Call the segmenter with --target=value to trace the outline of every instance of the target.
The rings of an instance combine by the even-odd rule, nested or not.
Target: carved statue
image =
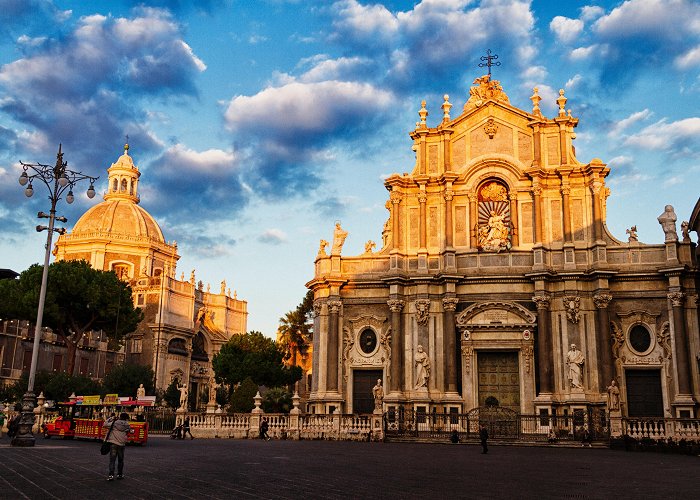
[[[384,395],[384,391],[382,385],[382,380],[377,378],[377,384],[373,387],[372,391],[374,399],[375,406],[375,410],[382,410],[382,404]]]
[[[187,387],[184,383],[183,385],[178,385],[178,389],[180,392],[180,408],[186,408],[188,397],[188,391]]]
[[[143,400],[146,395],[146,392],[144,387],[143,384],[139,384],[141,385],[137,388],[136,397],[137,400]]]
[[[365,244],[365,253],[367,254],[371,254],[376,246],[376,244],[374,241],[370,240],[368,240]]]
[[[678,237],[677,233],[676,224],[677,217],[675,213],[672,205],[666,205],[664,211],[657,219],[660,224],[661,225],[665,235],[665,241],[668,242],[678,241]]]
[[[582,352],[576,348],[576,344],[572,343],[566,357],[566,361],[568,365],[568,378],[573,389],[582,389],[582,371],[585,360]]]
[[[326,256],[326,248],[329,244],[327,240],[321,239],[320,242],[318,253],[319,256]]]
[[[637,229],[636,225],[626,230],[626,234],[630,235],[628,236],[628,242],[638,242]]]
[[[682,242],[687,243],[691,242],[691,239],[689,233],[689,225],[688,221],[683,221],[681,224]]]
[[[195,270],[193,269],[190,274],[190,283],[194,285],[195,283]]]
[[[218,388],[220,385],[216,383],[216,379],[212,376],[209,380],[209,403],[215,403],[216,401],[216,392]]]
[[[486,225],[479,227],[479,244],[484,251],[494,251],[498,252],[504,248],[509,249],[510,247],[509,227],[504,223],[505,214],[498,214],[496,211],[492,210]]]
[[[415,357],[416,373],[416,382],[415,387],[416,389],[427,388],[430,375],[430,360],[426,352],[425,353],[422,345],[418,345]]]
[[[340,255],[344,242],[349,232],[343,230],[339,221],[335,223],[335,228],[333,242],[331,250],[331,255]]]
[[[610,386],[607,387],[607,399],[608,407],[609,411],[618,410],[620,409],[620,391],[615,380],[613,379]]]
[[[220,294],[222,295],[226,295],[226,281],[224,280],[222,280],[220,286]]]

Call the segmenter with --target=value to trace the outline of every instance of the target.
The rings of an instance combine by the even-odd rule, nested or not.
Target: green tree
[[[78,345],[85,335],[92,330],[103,330],[109,338],[112,345],[118,344],[125,334],[134,331],[143,317],[141,310],[133,305],[131,287],[122,281],[112,272],[95,270],[85,261],[58,261],[49,266],[48,279],[43,324],[51,329],[67,346],[68,373],[73,375],[75,367],[75,356]],[[8,298],[0,302],[0,317],[35,321],[39,299],[43,267],[36,264],[22,272],[18,280],[0,280],[0,296]]]
[[[233,335],[230,339],[213,358],[212,363],[218,381],[228,385],[230,392],[240,383],[249,378],[256,384],[271,387],[292,384],[301,378],[301,369],[297,367],[285,367],[283,361],[284,354],[275,341],[258,332],[254,331],[243,334]]]
[[[167,388],[163,394],[163,398],[169,407],[174,408],[178,408],[180,399],[180,392],[178,388],[179,383],[179,379],[174,379]]]
[[[234,413],[249,413],[254,407],[254,398],[258,391],[258,385],[249,377],[247,377],[239,384],[233,392],[230,401],[229,412]]]
[[[263,410],[267,413],[289,413],[292,407],[292,393],[287,388],[281,387],[277,387],[268,390],[263,397],[262,406]]]
[[[291,366],[297,366],[297,357],[299,353],[304,354],[312,341],[313,325],[311,317],[311,313],[313,309],[313,291],[309,290],[302,301],[295,310],[289,312],[279,319],[279,325],[278,329],[280,342],[285,354],[285,360],[291,360]]]
[[[50,379],[46,383],[43,391],[46,398],[58,402],[67,401],[72,393],[76,395],[92,395],[103,394],[102,385],[97,381],[82,375],[73,376],[64,372],[51,373]]]
[[[154,374],[150,365],[140,365],[125,363],[113,366],[111,371],[104,376],[103,380],[104,392],[112,394],[116,393],[122,396],[130,396],[134,399],[138,386],[143,383],[147,395],[153,395],[153,386]]]

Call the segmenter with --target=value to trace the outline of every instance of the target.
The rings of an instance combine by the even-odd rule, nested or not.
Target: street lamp
[[[66,232],[65,228],[54,228],[55,220],[64,223],[68,220],[61,216],[56,216],[56,206],[63,193],[67,190],[66,200],[69,204],[74,201],[73,188],[77,183],[86,179],[90,179],[90,185],[87,191],[87,195],[91,200],[95,195],[94,183],[99,177],[92,177],[66,168],[68,163],[63,161],[63,155],[60,144],[55,166],[40,164],[29,164],[20,161],[23,171],[19,178],[19,185],[26,186],[25,195],[30,198],[34,193],[33,184],[36,179],[43,182],[49,190],[49,199],[51,203],[51,208],[49,214],[40,211],[37,218],[49,218],[48,226],[42,225],[35,226],[38,232],[48,230],[39,301],[27,392],[23,395],[22,404],[22,413],[20,419],[18,431],[12,442],[12,446],[34,446],[35,440],[32,430],[34,419],[35,396],[33,392],[42,330],[43,315],[45,302],[50,255],[53,232],[62,234]]]

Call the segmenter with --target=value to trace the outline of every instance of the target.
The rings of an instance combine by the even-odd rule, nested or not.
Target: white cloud
[[[652,116],[653,114],[649,109],[645,108],[644,110],[633,113],[627,117],[615,123],[612,127],[608,135],[613,136],[619,134],[632,125],[645,120]]]
[[[578,19],[573,19],[561,16],[555,16],[550,23],[550,29],[555,35],[558,40],[565,43],[571,43],[579,37],[583,31],[584,27],[584,22]]]
[[[625,140],[625,144],[651,150],[670,150],[697,144],[700,139],[700,117],[694,117],[668,123],[664,119],[645,128],[637,134],[631,135]]]
[[[583,79],[583,78],[580,74],[576,74],[565,83],[564,87],[568,90],[572,90],[576,89]]]
[[[268,229],[258,236],[258,241],[269,244],[279,244],[287,242],[288,239],[286,233],[279,229],[275,228],[270,228],[272,229]]]
[[[700,46],[691,49],[676,58],[674,62],[677,67],[681,69],[686,69],[697,66],[700,66]]]
[[[585,6],[581,8],[581,13],[580,18],[584,21],[591,21],[598,18],[602,16],[605,12],[603,8],[598,6]]]
[[[676,39],[679,33],[688,31],[700,17],[700,7],[696,1],[692,0],[627,0],[614,9],[607,15],[599,18],[593,25],[593,29],[598,35],[611,39],[626,38],[632,36],[648,36],[653,35],[666,39]]]
[[[663,183],[664,187],[670,187],[676,185],[681,184],[687,181],[687,178],[684,176],[671,176],[673,177],[666,178]]]
[[[586,47],[578,47],[572,50],[569,55],[572,60],[579,60],[586,59],[590,57],[594,54],[600,49],[600,45],[594,44]]]
[[[372,61],[367,58],[355,56],[356,57],[343,57],[336,59],[322,59],[313,61],[315,65],[298,79],[303,82],[319,82],[329,80],[345,80],[371,66]]]
[[[225,167],[233,165],[236,158],[232,151],[226,151],[219,149],[211,149],[203,151],[196,151],[186,147],[181,144],[176,144],[164,152],[164,164],[170,169],[176,171],[180,170],[191,175],[203,174],[220,176],[222,171],[226,171],[230,174],[230,169]]]

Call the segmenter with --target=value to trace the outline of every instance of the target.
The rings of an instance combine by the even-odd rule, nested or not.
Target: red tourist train
[[[155,405],[155,396],[147,396],[140,400],[134,400],[127,397],[120,397],[115,394],[109,394],[101,401],[99,396],[79,396],[68,401],[58,404],[58,411],[56,415],[47,419],[42,426],[44,438],[56,437],[100,440],[104,439],[107,429],[102,423],[113,413],[125,412],[130,413],[130,425],[134,431],[128,435],[128,443],[145,444],[148,438],[148,425],[145,420],[143,410]]]

